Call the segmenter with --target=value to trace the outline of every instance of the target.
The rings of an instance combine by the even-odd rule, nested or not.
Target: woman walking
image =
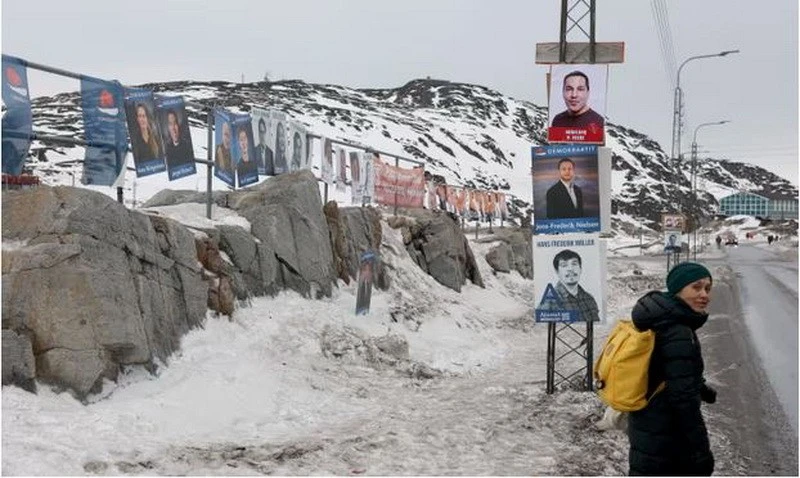
[[[630,443],[629,462],[629,475],[649,475],[672,476],[688,475],[703,476],[711,475],[714,469],[714,459],[710,449],[707,430],[701,411],[701,401],[714,404],[717,392],[705,384],[703,376],[704,364],[696,332],[708,319],[707,311],[713,281],[709,270],[699,263],[684,262],[674,267],[667,276],[667,292],[653,291],[639,299],[632,312],[632,321],[639,330],[654,330],[656,339],[649,370],[649,392],[653,393],[662,381],[667,387],[654,395],[644,409],[629,414],[628,433]]]

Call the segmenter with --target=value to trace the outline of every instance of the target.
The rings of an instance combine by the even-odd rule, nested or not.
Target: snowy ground
[[[204,327],[185,335],[181,348],[154,377],[138,369],[128,370],[118,383],[110,383],[87,406],[41,385],[37,396],[9,386],[2,389],[2,473],[6,475],[164,474],[407,475],[621,475],[627,470],[627,440],[621,432],[599,432],[594,425],[604,410],[594,394],[565,390],[550,396],[545,393],[546,325],[531,323],[532,283],[515,273],[494,275],[483,258],[492,245],[471,241],[486,287],[467,284],[460,294],[444,287],[422,272],[405,253],[399,233],[385,226],[382,253],[393,282],[389,291],[373,291],[370,315],[354,316],[356,286],[340,284],[331,298],[310,302],[289,291],[272,298],[258,298],[228,319],[209,316]],[[609,260],[608,320],[595,328],[596,350],[615,319],[626,314],[642,292],[662,286],[666,263],[653,256]],[[376,361],[354,349],[338,358],[323,354],[321,344],[333,335],[350,342],[399,336],[408,341],[408,360]],[[721,472],[736,473],[742,466],[725,453],[727,437],[711,434]],[[173,218],[186,216],[188,211],[172,209]]]

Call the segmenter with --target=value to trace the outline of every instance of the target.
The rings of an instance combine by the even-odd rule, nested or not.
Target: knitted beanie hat
[[[670,294],[675,295],[687,285],[705,277],[712,278],[710,271],[704,266],[698,263],[690,262],[683,262],[672,268],[668,274],[666,280],[667,288]]]

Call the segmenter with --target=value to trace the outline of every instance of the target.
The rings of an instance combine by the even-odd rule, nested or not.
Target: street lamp
[[[691,61],[699,59],[718,57],[723,57],[730,54],[739,53],[740,50],[727,50],[714,54],[700,55],[690,57],[683,61],[678,69],[674,98],[673,121],[671,158],[677,160],[676,153],[680,154],[681,130],[681,119],[683,114],[682,109],[682,91],[680,85],[680,78],[681,72],[684,66]]]
[[[728,120],[723,120],[721,121],[702,123],[697,126],[694,131],[691,153],[691,176],[692,196],[695,200],[695,209],[699,201],[697,194],[697,134],[700,129],[707,126],[717,125],[721,125],[731,122]],[[693,212],[692,217],[694,218],[693,222],[694,232],[693,230],[694,254],[694,260],[697,261],[697,245],[698,215]]]

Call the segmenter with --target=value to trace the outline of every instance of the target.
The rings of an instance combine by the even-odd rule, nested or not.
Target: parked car
[[[725,245],[730,246],[738,246],[738,241],[736,237],[735,236],[731,236],[726,239]]]

